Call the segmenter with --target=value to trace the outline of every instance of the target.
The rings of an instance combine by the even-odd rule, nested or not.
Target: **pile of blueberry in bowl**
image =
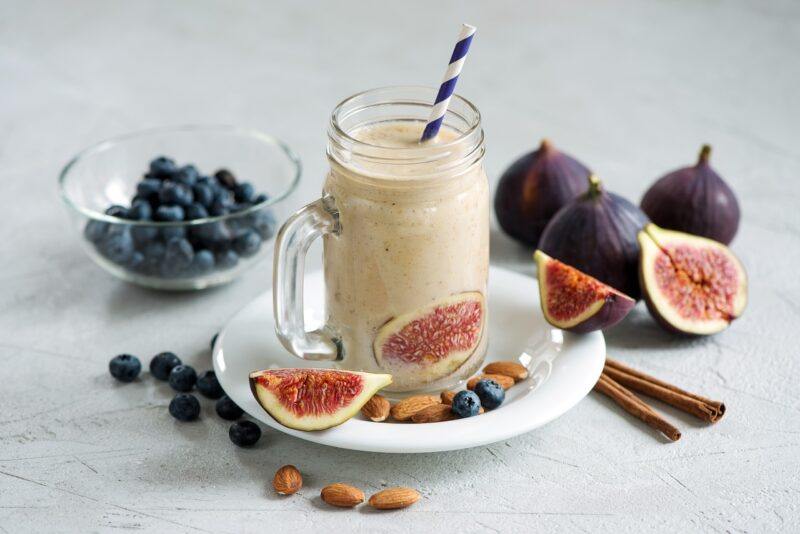
[[[102,143],[80,154],[65,167],[60,179],[62,197],[73,215],[85,249],[99,265],[122,279],[145,286],[161,289],[199,289],[228,282],[272,251],[271,241],[286,210],[282,202],[295,188],[300,174],[299,162],[287,147],[275,139],[257,132],[224,127],[183,127],[150,131]]]

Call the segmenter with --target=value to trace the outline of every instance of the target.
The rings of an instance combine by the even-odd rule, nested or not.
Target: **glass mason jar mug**
[[[331,166],[320,199],[297,211],[284,225],[277,236],[274,275],[274,307],[277,335],[291,353],[308,360],[334,360],[341,369],[393,374],[393,382],[386,390],[398,392],[421,391],[445,388],[473,374],[482,364],[487,345],[487,284],[489,257],[489,202],[487,177],[483,169],[484,139],[478,110],[463,98],[454,95],[437,139],[422,144],[418,142],[437,90],[423,87],[392,87],[362,92],[340,103],[331,116],[327,154]],[[322,235],[327,324],[314,332],[305,330],[302,293],[304,257],[312,240]]]

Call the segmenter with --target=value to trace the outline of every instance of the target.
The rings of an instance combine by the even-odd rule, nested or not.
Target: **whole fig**
[[[545,139],[541,143],[538,149],[522,156],[509,167],[500,178],[495,195],[494,205],[497,218],[502,229],[511,237],[525,244],[533,247],[537,246],[542,232],[549,221],[560,208],[586,190],[586,180],[590,173],[589,169],[579,161],[553,147],[551,143]]]
[[[638,277],[639,246],[637,235],[649,220],[639,208],[621,196],[605,191],[597,177],[592,174],[589,178],[589,190],[559,210],[546,227],[541,237],[539,248],[548,255],[593,277],[636,300],[642,298]]]
[[[740,217],[740,208],[735,195],[730,187],[712,168],[709,163],[711,148],[708,144],[701,148],[697,164],[671,172],[656,181],[645,194],[641,202],[641,208],[657,226],[684,232],[709,238],[728,245],[737,233]]]

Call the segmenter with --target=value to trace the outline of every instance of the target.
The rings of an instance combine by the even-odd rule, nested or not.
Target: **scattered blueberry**
[[[232,250],[227,250],[219,253],[216,257],[216,265],[223,269],[227,269],[235,267],[238,263],[238,255]]]
[[[150,173],[154,178],[163,179],[169,178],[177,169],[175,162],[171,159],[164,156],[160,156],[151,161],[149,167]]]
[[[255,191],[253,186],[248,182],[242,182],[234,187],[234,194],[236,202],[252,202],[255,195]]]
[[[119,218],[123,218],[123,219],[128,217],[128,211],[125,207],[117,205],[113,205],[106,209],[105,214],[111,216]]]
[[[215,260],[214,255],[211,251],[204,249],[196,252],[192,262],[192,270],[197,274],[204,274],[210,272],[214,269]]]
[[[480,400],[482,406],[486,409],[494,409],[500,406],[503,402],[505,398],[505,392],[501,386],[496,381],[489,379],[483,379],[478,381],[473,390]]]
[[[458,416],[463,418],[478,415],[481,405],[479,397],[472,391],[466,390],[457,393],[453,399],[452,404],[452,411]]]
[[[162,204],[173,205],[178,205],[184,207],[188,206],[193,202],[194,198],[193,191],[191,187],[183,183],[168,181],[166,181],[160,190],[159,195],[159,199]]]
[[[202,204],[195,202],[186,207],[185,212],[186,219],[189,220],[204,218],[208,217],[208,212]]]
[[[226,420],[234,421],[240,418],[243,414],[243,410],[231,399],[226,394],[216,402],[215,407],[217,414],[222,418]]]
[[[164,381],[168,380],[171,372],[175,367],[182,364],[180,358],[172,352],[161,352],[152,358],[149,365],[150,372],[156,379]]]
[[[232,424],[229,430],[229,436],[231,441],[236,445],[240,447],[248,447],[253,445],[261,438],[261,431],[258,425],[250,421],[240,421]]]
[[[231,172],[226,169],[220,169],[215,173],[214,177],[228,190],[232,190],[236,187],[237,183],[235,176]]]
[[[241,256],[248,257],[257,253],[261,245],[261,237],[256,231],[248,230],[239,235],[234,239],[233,246],[234,250]]]
[[[197,375],[195,371],[190,365],[181,364],[174,367],[171,371],[168,378],[169,384],[174,390],[182,392],[188,392],[194,387],[197,380]]]
[[[180,393],[173,398],[169,405],[169,413],[176,419],[180,421],[187,422],[197,419],[200,413],[200,404],[197,398],[193,395],[184,393]]]
[[[213,370],[209,370],[202,373],[198,376],[196,385],[199,392],[208,398],[215,399],[222,397],[225,393],[220,384]]]
[[[111,359],[109,363],[109,370],[111,375],[118,380],[122,382],[131,382],[138,376],[141,370],[141,364],[138,358],[135,356],[127,354],[120,354]]]
[[[154,219],[158,221],[173,222],[184,220],[185,214],[184,210],[181,206],[173,205],[161,205],[156,210]]]

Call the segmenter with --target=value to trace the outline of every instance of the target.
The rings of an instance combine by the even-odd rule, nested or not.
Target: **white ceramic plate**
[[[592,388],[601,373],[605,357],[605,341],[600,332],[582,335],[566,333],[551,327],[544,321],[539,305],[537,280],[504,269],[491,267],[489,282],[489,348],[486,361],[517,359],[531,369],[531,377],[508,390],[504,404],[500,408],[475,417],[430,424],[375,423],[356,417],[337,427],[323,431],[305,432],[287,428],[275,421],[261,408],[252,395],[249,383],[249,372],[270,368],[322,366],[323,362],[307,362],[291,355],[282,346],[275,335],[271,291],[261,295],[234,316],[218,337],[213,353],[214,368],[221,384],[229,396],[250,415],[271,427],[305,440],[341,448],[385,453],[417,453],[453,450],[479,446],[504,440],[539,427],[563,414],[579,402]],[[321,271],[305,276],[306,323],[308,327],[321,324],[324,315],[323,302],[324,283]]]

